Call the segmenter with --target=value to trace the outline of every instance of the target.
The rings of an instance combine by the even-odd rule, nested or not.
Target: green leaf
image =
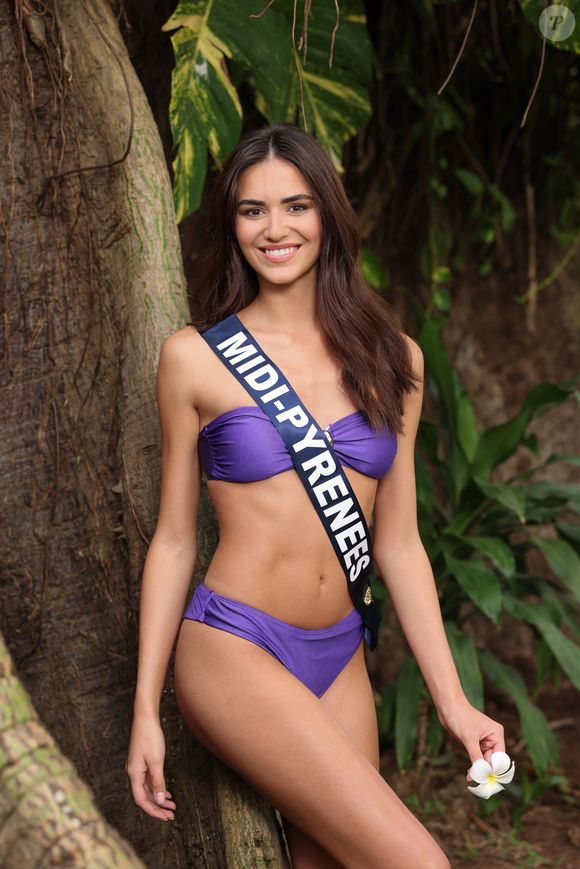
[[[529,623],[536,627],[563,669],[574,685],[580,690],[580,648],[567,638],[553,622],[550,611],[545,604],[534,604],[516,599],[510,595],[506,595],[504,601],[506,610],[512,615]]]
[[[457,168],[459,169],[455,169],[455,174],[471,194],[477,197],[482,195],[485,189],[485,185],[479,177],[469,170]]]
[[[540,502],[552,498],[561,499],[562,505],[566,504],[577,513],[580,513],[580,485],[569,483],[561,483],[553,481],[542,480],[536,483],[528,484],[520,487],[525,494],[527,499],[531,501]]]
[[[438,309],[444,312],[450,311],[451,307],[451,297],[449,292],[445,287],[437,286],[432,295],[433,300]]]
[[[500,205],[501,223],[504,230],[509,229],[516,218],[516,213],[509,199],[494,184],[489,184],[489,190],[492,195]]]
[[[449,267],[445,265],[439,265],[433,270],[431,277],[432,281],[437,284],[443,284],[448,283],[451,278],[451,271]]]
[[[305,64],[302,51],[293,56],[291,42],[291,30],[294,7],[294,0],[278,0],[256,23],[265,22],[270,15],[279,15],[285,23],[285,37],[270,48],[268,60],[263,66],[253,61],[252,70],[261,70],[260,80],[256,75],[257,106],[271,124],[283,120],[302,123],[299,107],[300,93],[296,63],[301,71],[304,101],[308,130],[318,139],[338,171],[342,172],[342,153],[344,142],[357,133],[372,115],[368,91],[371,83],[373,50],[366,24],[364,4],[356,0],[343,4],[335,42],[333,65],[329,69],[329,58],[331,35],[336,23],[335,3],[313,4],[308,19],[308,45]],[[235,28],[236,14],[230,13]],[[252,13],[257,10],[252,2]],[[257,32],[255,39],[263,38]]]
[[[530,698],[515,698],[521,724],[523,736],[527,744],[528,752],[537,774],[541,776],[546,774],[549,768],[558,766],[559,757],[558,742],[542,710],[529,699]]]
[[[553,4],[544,3],[544,0],[518,0],[525,16],[529,21],[540,40],[546,39],[547,45],[551,48],[569,51],[580,54],[580,37],[578,23],[578,10],[576,4],[571,4],[566,0],[558,5],[558,17],[550,9]],[[565,7],[564,14],[567,18],[571,15],[576,15],[576,21],[565,20],[561,18],[561,7]],[[547,19],[542,19],[545,23],[540,31],[540,20],[545,7]],[[569,34],[562,40],[561,35]]]
[[[525,398],[517,414],[510,420],[500,425],[490,428],[481,435],[473,464],[473,474],[483,477],[488,477],[492,469],[511,455],[519,445],[524,437],[527,427],[531,420],[545,412],[549,409],[562,403],[570,396],[571,388],[562,384],[542,383],[533,388]]]
[[[360,260],[361,268],[365,280],[373,289],[378,290],[388,288],[390,281],[388,271],[382,265],[378,257],[371,251],[367,248],[361,248]]]
[[[536,691],[539,691],[546,681],[555,660],[554,656],[545,640],[540,636],[536,649],[535,659],[536,673]]]
[[[551,464],[555,462],[563,462],[571,464],[576,466],[580,466],[580,455],[568,454],[553,452],[544,463],[546,465]]]
[[[417,501],[423,505],[429,513],[432,512],[434,504],[433,478],[427,466],[418,451],[415,451],[414,457]]]
[[[544,640],[551,650],[560,665],[568,677],[577,689],[580,690],[580,648],[575,644],[553,624],[545,622],[538,627]]]
[[[469,458],[474,454],[478,437],[475,419],[470,401],[465,389],[452,367],[439,333],[440,328],[445,320],[433,317],[423,322],[418,339],[425,358],[425,366],[429,376],[429,384],[436,393],[440,414],[440,426],[446,434],[445,442],[446,460],[445,464],[437,464],[451,499],[456,506],[459,502],[461,494],[469,478]]]
[[[420,698],[423,682],[419,668],[414,658],[408,656],[401,664],[398,676],[395,721],[395,743],[397,764],[399,769],[407,768],[411,761],[416,737]]]
[[[447,638],[464,692],[470,702],[476,709],[483,710],[484,705],[483,696],[483,680],[477,656],[476,648],[472,637],[459,629],[454,622],[444,622]]]
[[[425,366],[437,389],[439,399],[446,416],[450,423],[454,428],[456,417],[454,373],[439,333],[439,329],[443,321],[439,319],[432,318],[425,321],[418,337],[418,342],[423,352],[425,359]]]
[[[506,542],[500,538],[487,536],[464,536],[460,535],[460,539],[475,550],[479,550],[491,560],[506,579],[514,575],[516,566],[514,556],[512,550]]]
[[[391,732],[393,723],[396,699],[396,690],[394,685],[387,683],[383,689],[377,709],[377,719],[379,734],[383,739]]]
[[[552,614],[552,619],[553,623],[559,625],[564,624],[571,630],[580,642],[580,620],[578,617],[578,606],[571,600],[552,585],[540,579],[538,583],[541,598]]]
[[[561,537],[567,538],[569,542],[576,546],[577,549],[580,548],[580,524],[576,524],[564,522],[556,522],[556,528]]]
[[[344,142],[358,131],[370,117],[369,89],[372,77],[373,50],[367,30],[363,4],[357,0],[351,0],[343,5],[335,41],[333,67],[329,68],[330,38],[336,22],[335,4],[313,4],[308,23],[308,52],[305,64],[302,52],[294,56],[292,41],[293,0],[279,0],[259,18],[252,18],[257,12],[255,0],[181,0],[162,30],[174,31],[171,37],[175,53],[170,110],[170,121],[177,155],[174,162],[176,215],[179,220],[198,207],[206,173],[208,147],[218,166],[234,147],[241,133],[241,109],[237,92],[230,78],[227,65],[235,69],[236,83],[246,81],[255,91],[257,109],[273,124],[284,120],[302,125],[297,65],[301,72],[308,130],[317,138],[339,172],[343,171],[342,152]]]
[[[418,441],[419,446],[423,449],[429,462],[436,464],[439,462],[438,453],[438,428],[434,423],[425,419],[421,419],[419,424]]]
[[[457,397],[457,436],[466,457],[471,462],[475,455],[479,438],[475,416],[472,404],[466,392],[461,392]]]
[[[526,519],[526,501],[524,492],[522,487],[516,487],[512,485],[491,483],[475,475],[474,480],[476,484],[485,495],[501,504],[509,510],[515,513],[521,523],[525,523]]]
[[[178,222],[199,206],[206,172],[208,148],[219,164],[235,146],[241,132],[241,107],[237,93],[224,68],[225,56],[232,56],[232,47],[225,44],[213,27],[212,13],[219,4],[216,0],[181,0],[176,10],[161,29],[174,31],[171,36],[175,57],[175,66],[172,73],[172,88],[169,114],[174,143],[178,153],[173,163],[175,174],[175,200],[176,218]]]
[[[487,650],[479,649],[478,655],[481,666],[491,683],[510,696],[516,705],[520,718],[524,738],[526,742],[530,758],[538,775],[545,775],[549,768],[558,765],[558,743],[542,711],[529,699],[524,681],[519,673],[511,667],[501,662]]]
[[[444,556],[448,568],[465,592],[478,607],[486,615],[497,625],[499,621],[502,603],[502,593],[498,577],[481,562],[476,560],[460,561],[446,552]]]
[[[576,599],[580,601],[580,558],[574,549],[568,542],[558,539],[550,539],[532,536],[531,541],[543,554],[551,568],[564,585],[573,593]]]

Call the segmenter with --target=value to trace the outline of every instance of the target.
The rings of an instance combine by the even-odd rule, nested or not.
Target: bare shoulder
[[[170,361],[183,360],[192,356],[197,356],[205,343],[202,337],[194,327],[187,325],[177,330],[166,337],[161,346],[161,351]]]
[[[405,333],[401,331],[401,334],[407,346],[408,351],[410,355],[413,371],[417,376],[423,379],[424,373],[424,359],[422,351],[417,342]]]
[[[172,333],[162,342],[160,350],[158,372],[158,380],[160,384],[171,382],[173,388],[181,393],[187,393],[192,400],[197,396],[200,384],[203,384],[208,368],[207,344],[197,330],[191,326],[185,326]]]

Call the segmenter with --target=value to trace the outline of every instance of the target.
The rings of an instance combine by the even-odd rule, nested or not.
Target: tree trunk
[[[16,676],[11,657],[0,634],[0,821],[2,833],[0,837],[0,863],[4,868],[49,865],[100,866],[138,869],[144,865],[136,856],[132,849],[104,819],[95,804],[90,789],[82,782],[70,761],[59,750],[54,740],[39,720],[28,694]]]
[[[104,0],[64,0],[33,5],[31,0],[0,0],[0,45],[3,67],[0,112],[5,147],[0,153],[0,249],[3,253],[2,381],[2,487],[3,533],[0,543],[0,566],[3,581],[1,627],[23,682],[44,725],[90,787],[103,814],[151,866],[236,866],[229,859],[251,827],[253,838],[240,865],[285,865],[274,811],[240,779],[225,773],[184,728],[174,699],[170,666],[160,714],[167,742],[165,777],[177,803],[176,821],[161,825],[134,806],[125,773],[136,668],[139,585],[145,552],[155,526],[159,497],[160,443],[155,396],[155,374],[160,343],[189,317],[167,168],[151,112],[128,57],[112,11]],[[200,572],[215,540],[215,522],[204,491],[199,528]],[[10,837],[10,808],[17,808],[17,798],[4,784],[0,838]],[[36,837],[59,835],[43,811]]]

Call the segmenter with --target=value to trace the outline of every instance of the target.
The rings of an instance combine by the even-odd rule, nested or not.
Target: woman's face
[[[283,284],[294,283],[310,274],[315,277],[321,242],[321,224],[311,191],[302,175],[290,162],[276,158],[268,158],[244,171],[239,178],[235,230],[242,253],[259,277],[273,284]]]

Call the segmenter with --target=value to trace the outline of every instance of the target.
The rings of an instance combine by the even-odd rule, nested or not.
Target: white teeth
[[[284,256],[298,249],[298,246],[294,246],[287,248],[270,250],[272,249],[264,249],[264,252],[269,256]]]

